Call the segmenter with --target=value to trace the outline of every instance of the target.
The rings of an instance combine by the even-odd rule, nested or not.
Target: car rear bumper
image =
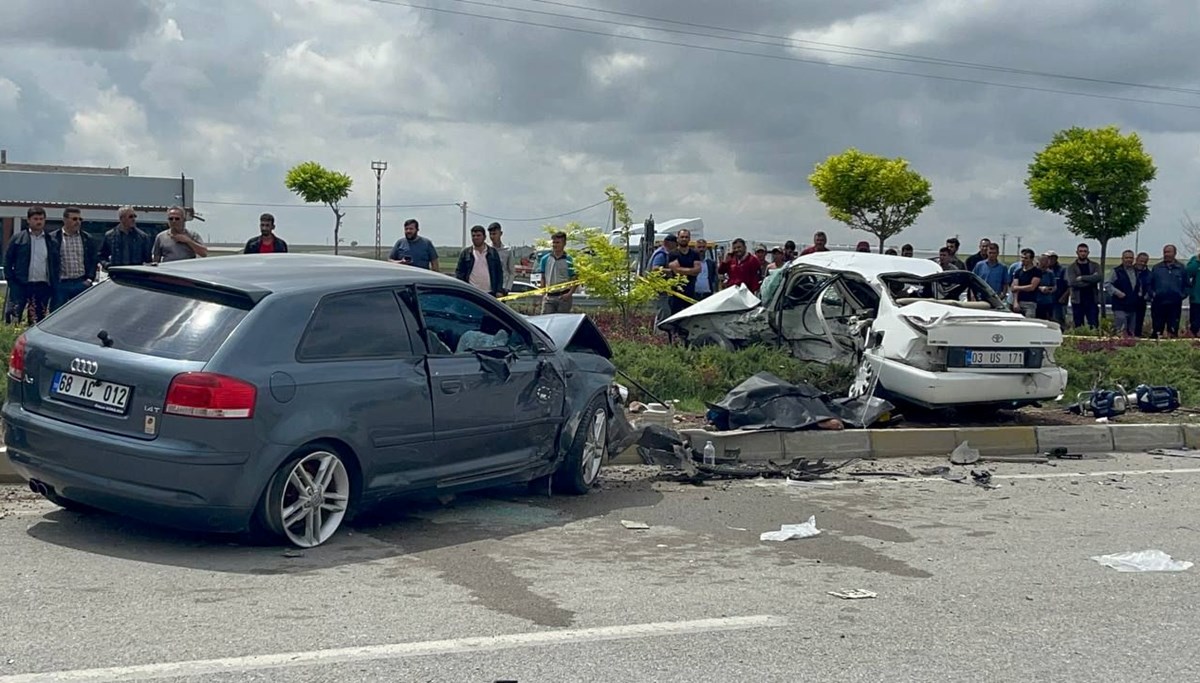
[[[1029,403],[1056,399],[1064,391],[1067,381],[1067,370],[1057,367],[1044,367],[1030,372],[1018,373],[933,372],[919,369],[888,359],[883,359],[879,372],[879,384],[890,393],[922,405],[937,407],[948,407],[960,405],[1012,403]]]
[[[169,526],[205,531],[232,532],[245,530],[265,484],[265,476],[254,471],[255,459],[247,452],[238,453],[185,451],[87,429],[31,413],[8,402],[3,406],[6,452],[14,470],[23,478],[39,481],[67,499],[115,513]]]

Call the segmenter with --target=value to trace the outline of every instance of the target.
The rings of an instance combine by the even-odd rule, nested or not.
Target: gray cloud
[[[161,7],[157,0],[106,0],[102,3],[77,0],[5,0],[4,17],[0,24],[0,39],[12,43],[34,43],[50,45],[64,49],[120,50],[132,45],[146,32],[157,25]]]

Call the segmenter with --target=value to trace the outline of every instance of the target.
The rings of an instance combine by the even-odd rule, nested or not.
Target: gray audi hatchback
[[[582,495],[591,487],[607,454],[609,420],[615,406],[611,351],[599,330],[582,314],[524,318],[481,292],[442,274],[356,258],[281,254],[222,257],[112,270],[109,278],[22,334],[10,357],[8,399],[2,407],[8,458],[32,489],[65,508],[100,509],[186,529],[266,533],[301,547],[314,547],[330,539],[351,514],[403,494],[450,492],[524,482]]]

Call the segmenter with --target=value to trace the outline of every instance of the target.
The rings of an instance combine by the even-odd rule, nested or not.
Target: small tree
[[[1157,173],[1151,157],[1143,149],[1140,138],[1134,133],[1123,136],[1115,126],[1097,129],[1072,128],[1056,133],[1047,147],[1035,155],[1026,182],[1034,208],[1064,216],[1067,228],[1072,234],[1101,242],[1100,263],[1104,267],[1108,241],[1135,233],[1148,214],[1149,184]]]
[[[1200,254],[1200,223],[1197,223],[1186,211],[1184,217],[1181,221],[1181,225],[1183,229],[1183,240],[1186,255],[1196,255]]]
[[[933,203],[930,181],[908,167],[908,162],[901,158],[891,159],[864,153],[852,148],[818,163],[809,179],[818,199],[826,206],[830,217],[854,229],[867,232],[878,238],[881,254],[887,241],[912,225],[923,210]]]
[[[340,226],[345,214],[340,211],[339,205],[351,192],[352,178],[343,173],[327,169],[315,162],[309,161],[298,164],[287,172],[285,186],[308,203],[322,203],[330,207],[335,216],[334,239],[334,254],[338,254]]]

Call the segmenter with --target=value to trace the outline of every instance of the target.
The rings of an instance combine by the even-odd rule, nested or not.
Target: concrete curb
[[[698,450],[708,441],[712,441],[720,458],[732,449],[743,462],[784,462],[797,458],[864,458],[877,459],[948,454],[960,443],[967,442],[984,456],[1016,456],[1037,455],[1058,447],[1065,447],[1074,452],[1141,452],[1156,448],[1200,448],[1200,425],[1163,424],[1159,425],[1099,424],[1070,426],[898,429],[829,431],[781,431],[737,430],[720,432],[691,429],[681,430]],[[612,464],[641,464],[635,449],[630,449],[613,460]]]

